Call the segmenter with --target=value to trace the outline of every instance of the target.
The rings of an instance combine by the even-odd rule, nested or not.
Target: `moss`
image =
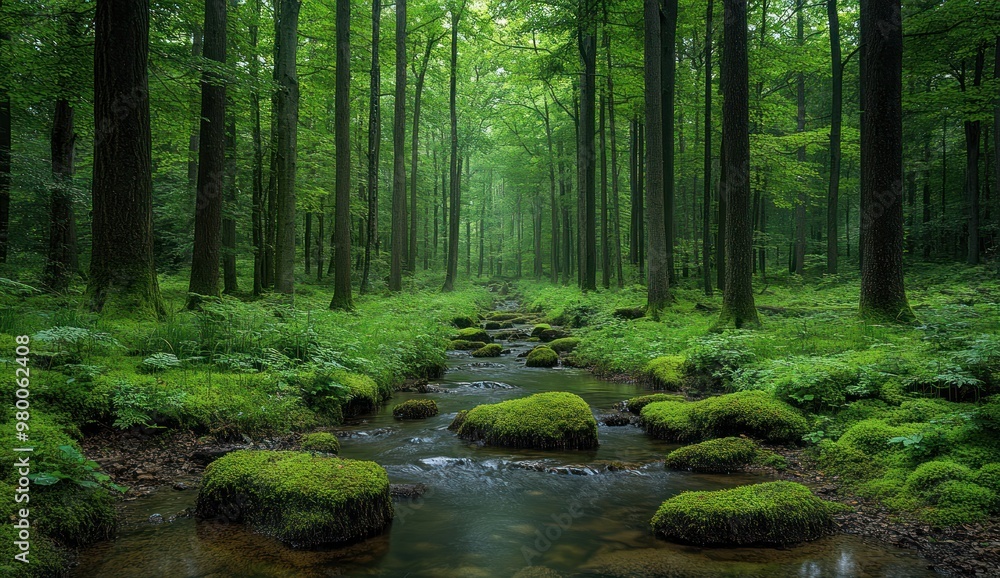
[[[670,469],[715,473],[725,473],[742,470],[756,461],[758,453],[758,446],[752,441],[747,439],[735,437],[729,437],[705,441],[677,449],[668,454],[665,461],[666,467]]]
[[[484,329],[477,327],[468,327],[457,332],[452,338],[452,340],[458,340],[479,342],[488,343],[492,341],[491,337]]]
[[[521,318],[521,313],[501,312],[493,312],[487,315],[487,317],[490,321],[507,322]]]
[[[486,343],[481,341],[453,340],[449,344],[449,349],[456,350],[475,350],[480,349],[486,345]]]
[[[623,409],[634,414],[639,414],[644,407],[651,403],[662,401],[683,401],[683,397],[675,394],[668,394],[658,393],[630,398],[623,403]]]
[[[646,404],[640,411],[640,424],[646,432],[660,439],[671,441],[684,442],[693,440],[698,438],[698,432],[690,419],[691,409],[696,404],[682,401],[659,401]]]
[[[492,343],[471,352],[472,357],[500,357],[503,348],[500,344]]]
[[[388,477],[384,469],[373,462],[319,456],[303,452],[242,450],[228,454],[212,463],[206,468],[197,501],[197,514],[204,518],[225,517],[228,521],[245,523],[255,531],[271,536],[296,548],[350,542],[380,533],[390,524],[393,513]]]
[[[970,469],[957,463],[946,461],[930,461],[919,465],[907,478],[905,486],[910,493],[926,500],[933,501],[938,485],[948,481],[966,481],[971,479],[973,475]]]
[[[549,324],[536,324],[533,328],[531,333],[531,337],[541,337],[541,334],[546,331],[553,329]]]
[[[580,342],[579,338],[567,337],[552,340],[547,346],[558,353],[568,353],[574,350],[578,346]]]
[[[13,523],[7,523],[16,511],[13,499],[5,499],[10,505],[9,511],[4,511],[4,522],[0,527],[0,576],[31,578],[49,578],[67,576],[69,572],[69,557],[66,552],[59,548],[49,539],[36,530],[31,532],[29,537],[30,547],[27,564],[14,559],[14,556],[22,552],[14,542],[19,541],[18,530]],[[0,489],[5,497],[14,495],[12,487],[0,484]]]
[[[558,354],[548,347],[540,346],[532,350],[527,357],[526,362],[526,367],[539,367],[550,368],[556,366],[559,360]]]
[[[453,318],[451,322],[455,327],[461,329],[465,329],[476,325],[476,321],[470,316],[461,315]]]
[[[598,446],[597,423],[587,403],[577,395],[561,392],[548,392],[494,404],[476,406],[465,415],[457,429],[459,436],[465,439],[483,442],[488,445],[518,448],[553,449],[592,449]]]
[[[915,399],[904,402],[884,420],[891,425],[897,425],[911,423],[926,422],[960,411],[964,411],[967,406],[940,399]]]
[[[400,419],[422,419],[431,417],[437,415],[439,410],[435,401],[427,399],[411,399],[395,406],[392,411],[394,417]]]
[[[941,483],[935,488],[934,505],[919,511],[920,518],[932,524],[939,526],[947,526],[973,522],[981,522],[989,519],[989,513],[995,509],[997,504],[997,494],[992,490],[971,482],[955,480],[949,480]]]
[[[340,450],[340,443],[338,438],[334,434],[327,432],[317,432],[308,434],[302,436],[301,441],[301,446],[303,450],[336,455]]]
[[[845,507],[819,499],[804,485],[785,481],[780,481],[738,487],[730,490],[685,492],[663,502],[651,521],[654,533],[668,540],[705,546],[781,545],[817,539],[832,530],[834,525],[833,515]]]
[[[995,462],[984,465],[974,476],[973,481],[977,484],[1000,494],[1000,462]]]
[[[670,391],[677,391],[681,389],[684,372],[685,359],[681,356],[673,355],[669,355],[656,358],[647,363],[643,370],[644,374],[649,381],[653,383],[656,388],[663,389]]]
[[[899,450],[901,446],[892,444],[888,441],[893,438],[911,435],[919,432],[919,427],[912,425],[892,426],[880,419],[869,419],[855,423],[846,430],[837,442],[840,446],[848,446],[870,456],[880,455]]]
[[[808,426],[807,421],[797,410],[761,391],[747,391],[708,398],[694,405],[691,415],[691,420],[702,433],[702,437],[723,437],[733,435],[744,435],[772,442],[782,442],[797,441],[806,433]]]
[[[455,431],[459,429],[465,421],[470,410],[462,410],[457,412],[455,417],[451,423],[448,427],[449,430]]]

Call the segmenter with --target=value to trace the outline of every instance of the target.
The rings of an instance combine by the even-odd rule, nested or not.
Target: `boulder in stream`
[[[460,437],[474,441],[480,441],[487,445],[517,448],[552,449],[592,449],[598,446],[597,423],[587,403],[575,394],[563,392],[546,392],[500,403],[480,405],[456,417],[457,426],[453,423],[451,429],[456,429]]]
[[[268,535],[294,547],[311,547],[349,542],[378,534],[384,531],[392,521],[393,511],[388,475],[382,467],[373,462],[321,456],[303,452],[281,451],[252,451],[244,450],[231,453],[213,462],[206,468],[197,501],[197,515],[203,518],[225,517],[228,521],[245,523],[256,532]]]
[[[556,366],[559,361],[558,354],[549,347],[541,346],[532,350],[528,355],[526,359],[526,367],[537,367],[550,368]]]
[[[394,417],[398,419],[423,419],[432,417],[438,414],[438,407],[435,401],[428,399],[411,399],[395,406],[392,411]]]

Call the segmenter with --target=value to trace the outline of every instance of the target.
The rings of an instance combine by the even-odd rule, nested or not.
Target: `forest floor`
[[[634,381],[656,389],[678,389],[693,398],[759,388],[802,410],[812,428],[799,447],[778,448],[790,465],[781,475],[807,484],[823,497],[848,503],[855,510],[838,518],[842,530],[918,550],[940,569],[952,573],[989,575],[1000,569],[1000,528],[996,518],[1000,489],[1000,405],[989,397],[1000,385],[1000,284],[990,270],[928,265],[914,269],[908,277],[909,298],[920,322],[904,326],[871,325],[856,319],[857,278],[851,275],[808,280],[776,275],[755,291],[764,326],[758,331],[709,332],[722,299],[703,295],[692,280],[681,279],[674,290],[675,304],[656,318],[630,319],[627,310],[644,304],[643,286],[581,294],[578,289],[525,280],[503,284],[529,310],[581,340],[568,361],[608,378]],[[469,284],[448,295],[437,292],[438,278],[418,279],[414,294],[359,296],[354,313],[328,311],[326,287],[302,284],[294,308],[271,299],[225,299],[195,312],[183,311],[184,280],[168,278],[162,283],[170,314],[166,320],[104,319],[84,311],[80,294],[53,298],[14,283],[1,286],[0,337],[4,350],[13,350],[15,335],[32,335],[32,405],[37,436],[48,436],[36,455],[45,469],[67,475],[54,489],[73,496],[68,507],[81,509],[93,491],[69,483],[106,482],[94,472],[102,470],[132,498],[163,484],[193,487],[207,461],[235,447],[295,448],[300,433],[333,426],[344,417],[316,405],[314,374],[335,371],[364,376],[382,393],[399,388],[405,380],[433,376],[442,364],[456,317],[472,317],[492,307],[499,285]],[[651,359],[676,357],[680,373],[675,382],[663,383],[649,367]],[[54,449],[66,443],[82,448],[93,467]],[[924,469],[946,469],[927,489]],[[13,435],[13,407],[4,414],[3,432]],[[14,381],[5,378],[3,387],[13,399]],[[60,544],[61,529],[53,526],[48,534]],[[12,470],[2,477],[5,483],[15,484]]]

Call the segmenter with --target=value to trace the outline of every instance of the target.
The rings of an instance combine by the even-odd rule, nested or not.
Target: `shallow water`
[[[913,577],[933,575],[926,562],[911,552],[863,542],[856,537],[839,535],[796,547],[780,549],[706,549],[670,544],[652,537],[647,523],[660,502],[684,490],[717,489],[768,480],[758,475],[708,475],[665,471],[659,459],[673,446],[647,437],[637,427],[600,427],[601,446],[596,451],[550,452],[485,448],[460,440],[446,428],[458,410],[544,391],[568,391],[580,395],[598,412],[641,392],[637,386],[600,381],[581,369],[529,369],[514,355],[528,345],[520,343],[501,359],[475,359],[462,352],[451,353],[447,375],[437,382],[449,392],[432,394],[397,393],[387,408],[343,430],[342,457],[374,460],[385,467],[393,483],[423,483],[429,488],[421,498],[397,501],[395,521],[387,534],[348,547],[326,551],[297,551],[235,525],[184,518],[155,525],[145,521],[156,512],[166,517],[193,505],[197,493],[166,488],[125,505],[127,523],[116,540],[85,549],[73,576],[110,578],[143,577],[267,577],[384,576],[435,577],[511,576],[528,566],[543,566],[572,575],[609,576],[857,577],[862,576]],[[428,397],[436,399],[442,413],[428,420],[400,422],[391,417],[391,406],[406,399]],[[637,470],[608,472],[602,467],[612,461],[638,464]],[[543,471],[555,466],[577,466],[572,474]],[[501,387],[484,387],[483,381],[502,383]]]

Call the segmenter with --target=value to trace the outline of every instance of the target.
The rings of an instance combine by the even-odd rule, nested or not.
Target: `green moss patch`
[[[673,441],[684,441],[741,435],[772,442],[798,441],[808,428],[804,417],[793,408],[762,391],[748,391],[708,398],[697,402],[661,401],[648,404],[640,412],[641,424],[651,435]]]
[[[422,419],[432,417],[438,414],[438,407],[435,401],[427,399],[413,399],[404,402],[395,406],[392,411],[394,417],[400,419]]]
[[[492,343],[484,346],[470,353],[474,357],[500,357],[503,348],[500,344]]]
[[[677,470],[688,470],[700,472],[719,473],[725,473],[743,470],[754,463],[758,456],[758,446],[753,441],[743,438],[729,437],[711,440],[683,447],[676,450],[667,455],[665,462],[667,468]]]
[[[327,432],[318,432],[307,434],[302,436],[301,441],[302,450],[338,455],[340,449],[339,439],[334,434]]]
[[[457,428],[458,435],[465,439],[482,442],[488,445],[518,448],[553,449],[592,449],[598,446],[597,422],[586,402],[575,394],[560,392],[549,392],[494,404],[480,405],[456,418],[456,422],[461,421]]]
[[[451,340],[449,345],[449,349],[456,350],[476,350],[486,346],[486,342],[481,341],[455,340]]]
[[[304,452],[243,450],[231,453],[212,463],[206,468],[197,501],[197,514],[204,518],[224,517],[229,521],[245,523],[255,531],[273,537],[294,547],[309,547],[350,542],[381,533],[390,524],[393,514],[388,477],[384,469],[373,462],[319,456]]]
[[[553,329],[549,324],[536,324],[533,328],[531,333],[531,337],[540,337],[543,332]]]
[[[462,329],[452,336],[452,340],[470,341],[488,343],[492,341],[491,337],[484,329],[477,327],[467,327],[469,328]]]
[[[817,539],[833,529],[833,515],[845,507],[819,499],[805,486],[793,482],[780,481],[744,486],[728,490],[685,492],[663,502],[651,521],[656,535],[672,541],[708,546],[782,545]]]
[[[578,338],[570,337],[566,337],[552,340],[547,346],[558,353],[568,353],[574,350],[579,345],[580,341]]]
[[[462,316],[457,316],[452,319],[452,324],[457,328],[461,329],[465,329],[476,325],[476,321],[470,316],[460,315]]]
[[[683,384],[685,358],[681,356],[673,355],[659,357],[650,361],[645,367],[643,372],[646,377],[656,388],[663,389],[670,391],[676,391],[680,390]]]
[[[622,403],[623,409],[634,414],[639,414],[644,407],[651,403],[662,401],[685,401],[682,396],[675,394],[670,394],[659,393],[655,394],[645,395],[631,398]]]
[[[537,367],[550,368],[556,366],[559,360],[558,354],[549,347],[541,346],[532,350],[527,357],[526,362],[526,367]]]

